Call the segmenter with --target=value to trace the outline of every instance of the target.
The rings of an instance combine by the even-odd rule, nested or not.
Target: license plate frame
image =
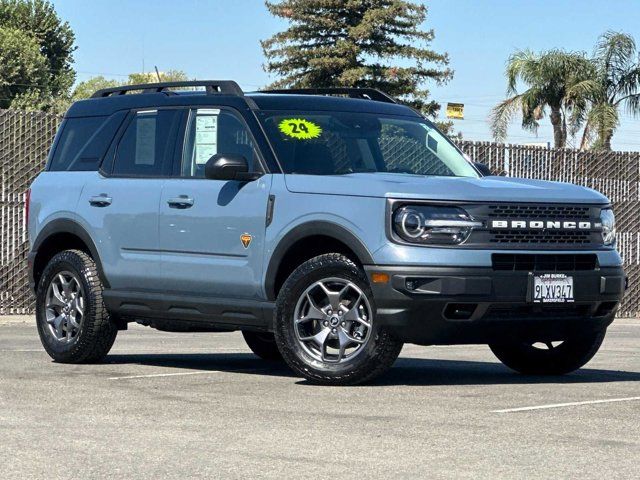
[[[531,275],[531,302],[539,304],[558,304],[573,303],[575,300],[574,277],[563,273],[543,273],[541,274],[535,274]]]

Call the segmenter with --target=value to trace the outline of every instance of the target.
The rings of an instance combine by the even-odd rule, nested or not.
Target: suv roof
[[[119,110],[141,108],[150,108],[170,106],[220,105],[257,110],[297,110],[302,109],[318,111],[350,111],[402,115],[420,116],[409,107],[398,104],[393,98],[378,90],[367,88],[331,88],[275,90],[244,93],[236,82],[225,80],[208,80],[204,81],[173,82],[131,85],[99,90],[89,99],[74,103],[64,116],[69,117],[101,116],[110,115]],[[204,90],[178,91],[172,89],[186,87],[204,87]]]

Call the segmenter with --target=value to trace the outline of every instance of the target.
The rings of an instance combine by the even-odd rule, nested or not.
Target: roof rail
[[[383,92],[374,88],[337,87],[333,88],[305,88],[283,89],[268,90],[260,91],[259,93],[293,94],[318,95],[346,95],[351,98],[355,98],[366,99],[388,103],[398,103],[394,98]]]
[[[223,80],[205,80],[201,81],[179,81],[128,85],[98,90],[93,94],[91,98],[104,98],[119,95],[123,95],[131,91],[142,90],[142,93],[160,93],[169,88],[176,87],[205,87],[207,95],[218,94],[224,94],[242,96],[245,94],[240,87],[235,81]]]

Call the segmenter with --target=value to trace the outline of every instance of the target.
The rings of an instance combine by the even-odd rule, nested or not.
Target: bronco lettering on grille
[[[590,229],[601,227],[600,223],[588,221],[560,220],[490,220],[490,228],[495,229],[525,229],[558,230],[592,230]]]

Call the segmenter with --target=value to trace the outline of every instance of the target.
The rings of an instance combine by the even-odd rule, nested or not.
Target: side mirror
[[[473,162],[473,164],[478,171],[484,176],[493,176],[494,174],[487,165],[479,162]]]
[[[229,180],[250,181],[255,180],[262,175],[258,172],[249,172],[248,162],[244,156],[232,154],[216,154],[209,159],[205,166],[205,178],[219,180]]]

